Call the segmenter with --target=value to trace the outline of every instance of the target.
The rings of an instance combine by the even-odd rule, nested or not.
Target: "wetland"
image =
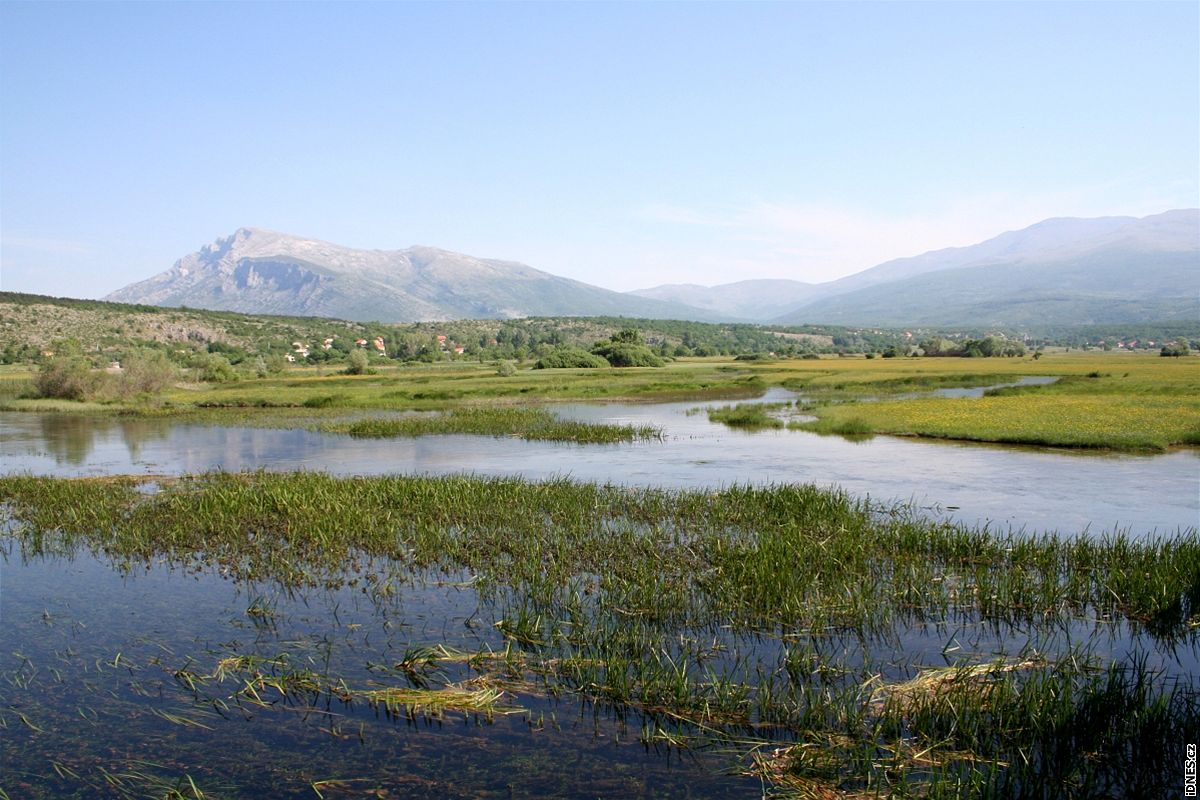
[[[502,378],[480,369],[401,371],[356,379],[320,375],[173,391],[160,403],[73,408],[10,398],[0,420],[4,653],[0,653],[1,792],[7,797],[644,797],[1163,796],[1179,790],[1175,775],[1189,734],[1200,728],[1200,540],[1196,528],[1200,459],[1187,438],[1196,427],[1195,368],[1143,358],[1004,361],[985,374],[958,366],[827,361],[754,365],[708,362],[604,375],[548,370]],[[912,424],[931,408],[960,427],[983,410],[1005,443],[1021,415],[986,402],[1058,404],[1057,446],[986,444]],[[1107,395],[1121,408],[1135,388],[1174,417],[1149,433],[1088,446],[1074,432],[1110,424],[1087,411]],[[850,437],[803,429],[806,423],[840,415],[863,418],[869,428]],[[721,408],[742,408],[781,423],[748,428],[719,419]]]

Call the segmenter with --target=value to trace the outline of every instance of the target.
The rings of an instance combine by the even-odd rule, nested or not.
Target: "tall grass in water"
[[[447,413],[406,417],[398,419],[371,419],[342,423],[332,423],[321,426],[324,431],[347,433],[354,437],[372,438],[408,437],[441,434],[471,434],[501,437],[508,436],[532,440],[566,441],[580,443],[618,443],[662,438],[661,430],[650,426],[615,425],[565,420],[544,409],[492,408],[469,407],[453,410]]]
[[[1051,631],[1081,620],[1117,620],[1157,642],[1195,641],[1200,605],[1200,541],[1195,530],[1137,541],[1119,535],[1097,540],[1001,535],[873,509],[840,493],[802,486],[732,487],[719,491],[665,491],[505,478],[433,477],[336,478],[320,474],[215,474],[183,478],[148,496],[131,480],[100,481],[0,477],[0,498],[16,539],[28,554],[84,546],[128,562],[165,557],[183,564],[211,563],[242,579],[273,580],[286,587],[336,585],[385,563],[392,574],[470,573],[473,589],[493,612],[502,651],[465,659],[471,668],[582,696],[612,709],[635,710],[659,725],[771,742],[781,752],[758,768],[796,791],[1040,796],[1112,785],[1131,791],[1152,786],[1145,774],[1111,769],[1128,754],[1168,749],[1197,723],[1195,688],[1169,685],[1139,663],[1113,666],[1089,653],[1037,653],[1000,663],[963,656],[951,671],[919,673],[911,662],[882,663],[870,648],[911,626],[931,623]],[[419,647],[396,662],[396,675],[424,677],[453,658],[450,650]],[[351,698],[408,708],[431,696],[350,694]]]
[[[734,406],[726,406],[708,410],[707,415],[710,421],[724,424],[730,427],[753,429],[778,428],[784,427],[784,422],[778,418],[770,416],[767,412],[781,406],[777,404],[766,405],[762,404],[741,403]]]

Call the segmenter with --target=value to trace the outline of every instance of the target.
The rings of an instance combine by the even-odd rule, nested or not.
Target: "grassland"
[[[220,384],[180,384],[156,398],[130,403],[87,404],[20,398],[31,391],[31,371],[6,367],[0,374],[0,410],[67,411],[155,416],[229,424],[310,425],[314,418],[327,422],[365,410],[419,411],[537,405],[572,400],[654,400],[753,397],[772,385],[790,388],[804,395],[803,411],[816,416],[816,421],[792,423],[792,427],[851,435],[888,434],[992,442],[1152,451],[1200,443],[1200,357],[1166,358],[1142,354],[1060,353],[1034,359],[899,358],[895,359],[834,358],[778,360],[764,363],[715,359],[680,359],[661,369],[545,370],[520,369],[513,376],[498,376],[494,366],[458,362],[382,369],[375,375],[326,374],[315,368],[295,369],[282,376]],[[983,398],[906,397],[941,387],[989,386],[1029,375],[1057,377],[1055,385],[999,389]],[[754,411],[744,408],[718,413],[732,421]]]
[[[785,379],[785,383],[823,403],[810,410],[819,419],[796,427],[826,433],[879,433],[964,440],[1058,446],[1160,451],[1176,445],[1200,445],[1200,361],[1137,356],[1080,354],[1046,357],[1036,362],[1009,360],[991,365],[989,373],[911,370],[911,361],[864,370],[843,370]],[[996,389],[981,398],[913,398],[853,403],[865,395],[886,398],[891,394],[942,385],[987,385],[1029,374],[1060,376],[1056,384]],[[978,365],[960,362],[952,366],[964,371]]]
[[[1143,663],[1112,658],[1103,644],[1128,635],[1148,649],[1194,648],[1200,621],[1200,537],[1194,529],[1171,537],[1085,539],[1001,535],[915,518],[902,509],[877,509],[838,493],[804,486],[732,487],[718,492],[637,490],[570,483],[458,477],[336,478],[319,474],[204,474],[167,482],[148,494],[135,479],[0,478],[0,504],[22,556],[92,550],[128,569],[164,559],[189,570],[215,570],[249,586],[276,585],[286,590],[360,584],[369,597],[386,598],[400,586],[463,575],[493,619],[498,646],[466,654],[449,642],[416,642],[387,673],[416,685],[363,690],[331,674],[278,662],[197,664],[181,653],[172,669],[203,708],[218,700],[263,704],[270,692],[307,698],[307,704],[368,703],[399,714],[437,714],[455,708],[503,714],[522,692],[574,697],[647,719],[651,737],[743,748],[749,768],[793,796],[1054,796],[1065,793],[1159,796],[1173,785],[1184,742],[1200,722],[1200,705],[1194,685],[1164,680]],[[1001,632],[991,653],[963,653],[940,667],[914,662],[899,633],[943,626]],[[1064,630],[1101,624],[1100,644],[1063,640]],[[474,674],[470,681],[438,677],[456,663]],[[227,676],[250,691],[219,689]]]

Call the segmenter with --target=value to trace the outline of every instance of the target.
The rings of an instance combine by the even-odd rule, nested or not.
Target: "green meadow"
[[[547,437],[545,425],[536,432],[532,415],[522,423],[515,416],[498,425],[489,408],[542,406],[565,401],[720,399],[750,398],[775,385],[794,390],[804,398],[797,410],[817,419],[790,421],[792,427],[824,433],[879,434],[1054,446],[1153,451],[1200,442],[1200,358],[1091,352],[1050,354],[1039,358],[860,358],[778,359],[765,362],[683,358],[661,368],[517,369],[510,375],[500,375],[495,365],[461,362],[379,368],[375,374],[351,375],[309,367],[292,369],[280,376],[219,383],[177,383],[154,395],[98,403],[32,398],[34,373],[28,368],[5,368],[0,377],[0,410],[140,415],[229,424],[302,426],[368,411],[455,411],[433,422],[390,424],[393,436],[456,432]],[[910,397],[941,388],[993,386],[1031,375],[1058,378],[1054,384],[995,389],[982,398]],[[774,420],[754,418],[764,410],[732,406],[712,419],[743,427],[777,427]],[[327,429],[349,430],[347,422]],[[579,441],[578,430],[563,437]]]
[[[288,735],[308,735],[310,714],[338,741],[355,738],[367,754],[390,734],[378,722],[415,726],[524,724],[531,731],[560,736],[556,715],[591,714],[630,729],[645,750],[717,758],[735,777],[761,785],[763,796],[786,798],[1160,796],[1173,790],[1185,742],[1200,725],[1200,700],[1192,671],[1200,629],[1200,540],[1194,527],[1170,534],[1093,536],[979,529],[805,484],[669,490],[462,476],[335,477],[320,473],[255,472],[158,478],[0,476],[5,566],[94,559],[129,577],[162,569],[237,586],[246,610],[202,648],[163,644],[150,656],[143,636],[87,663],[69,653],[43,664],[19,649],[0,671],[0,726],[9,732],[6,757],[32,774],[125,797],[221,797],[221,780],[192,762],[105,766],[90,739],[64,745],[90,755],[36,766],[48,731],[71,742],[70,715],[95,722],[114,701],[96,676],[130,674],[135,693],[119,697],[120,714],[212,743],[242,731],[231,720],[279,719]],[[758,435],[799,428],[856,439],[884,435],[1143,451],[1195,446],[1200,425],[1200,361],[1140,354],[1052,353],[1035,358],[679,358],[659,368],[543,369],[462,362],[381,367],[360,376],[310,366],[223,382],[174,382],[154,393],[80,401],[32,397],[37,373],[12,366],[0,373],[0,406],[8,413],[74,414],[228,426],[303,428],[340,436],[382,438],[464,434],[618,447],[664,437],[657,427],[565,420],[554,409],[565,401],[700,402],[708,420]],[[351,643],[379,631],[312,611],[314,599],[349,592],[387,621],[384,648]],[[354,787],[386,786],[388,778],[361,763],[357,774],[303,773],[314,796],[345,796]],[[272,633],[298,613],[322,644],[315,650]],[[473,610],[411,628],[404,607],[447,608],[464,603]],[[785,402],[747,403],[774,386],[797,393]],[[934,390],[984,387],[980,397],[935,397]],[[1027,375],[1055,378],[1047,385],[1004,387]],[[70,708],[55,702],[69,687]]]

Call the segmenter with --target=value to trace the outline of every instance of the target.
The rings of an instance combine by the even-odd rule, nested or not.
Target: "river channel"
[[[1200,453],[1193,448],[1162,454],[1135,454],[933,441],[881,436],[862,441],[784,430],[744,432],[710,422],[700,409],[716,404],[694,402],[561,405],[556,412],[573,419],[658,426],[665,433],[661,441],[614,445],[579,445],[460,435],[381,440],[360,439],[300,429],[252,428],[45,414],[0,414],[0,467],[4,472],[68,476],[127,474],[179,474],[214,470],[320,470],[342,475],[473,473],[479,475],[520,475],[533,479],[568,477],[580,481],[674,488],[718,488],[735,484],[809,483],[836,487],[880,503],[911,502],[931,513],[996,530],[1098,535],[1120,529],[1134,535],[1174,532],[1200,523]],[[793,400],[793,393],[773,388],[759,402]]]
[[[234,580],[218,565],[158,558],[125,560],[83,547],[41,550],[4,528],[21,524],[11,519],[0,525],[0,627],[6,632],[0,660],[0,797],[64,797],[573,798],[760,798],[769,787],[748,773],[761,731],[742,730],[707,738],[675,718],[581,700],[532,683],[507,687],[511,713],[396,713],[343,695],[343,686],[362,691],[411,681],[397,666],[417,649],[438,646],[471,653],[501,653],[512,645],[498,629],[519,598],[480,593],[471,574],[434,569],[408,574],[390,564],[365,564],[325,587],[288,588],[266,580]],[[1097,536],[1115,529],[1168,535],[1197,525],[1200,457],[1195,450],[1138,455],[932,442],[881,436],[857,442],[798,431],[743,432],[709,422],[703,403],[557,405],[557,412],[573,419],[658,426],[662,440],[617,445],[587,446],[471,436],[376,440],[310,431],[45,414],[0,414],[0,471],[73,476],[184,474],[212,470],[319,470],[342,475],[475,473],[684,488],[799,482],[838,487],[877,503],[912,502],[930,514],[991,528]],[[1008,658],[1091,659],[1146,666],[1159,686],[1192,681],[1200,669],[1200,646],[1194,632],[1167,633],[1085,612],[1061,619],[981,619],[964,614],[921,619],[898,612],[892,624],[873,632],[828,630],[810,643],[852,687],[865,669],[885,681],[908,680],[923,668]],[[712,638],[717,667],[748,683],[781,672],[785,637],[722,629],[681,629],[679,637]],[[483,668],[449,661],[428,676],[436,683],[471,682]],[[271,681],[326,675],[333,688],[277,689]],[[793,401],[795,394],[772,389],[759,402]]]

